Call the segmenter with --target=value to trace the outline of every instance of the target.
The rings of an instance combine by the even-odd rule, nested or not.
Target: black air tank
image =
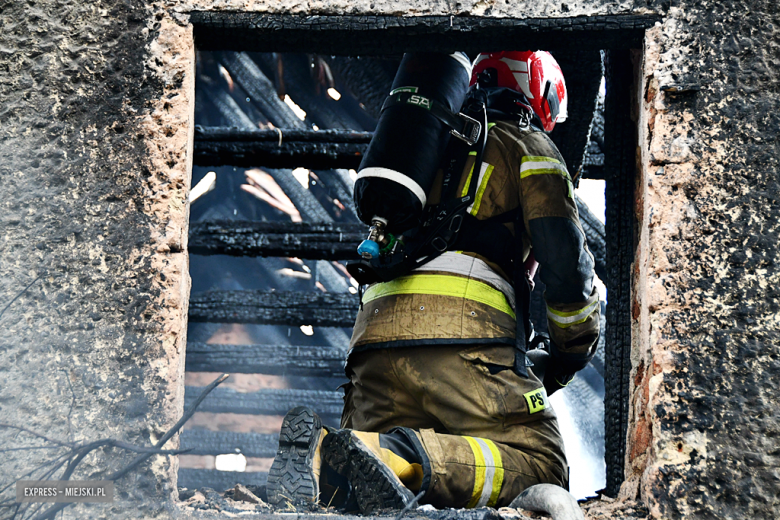
[[[418,225],[421,215],[448,142],[449,128],[429,112],[427,100],[432,100],[457,114],[466,98],[471,74],[471,66],[466,55],[460,52],[452,54],[413,52],[404,55],[392,86],[391,97],[400,92],[414,93],[406,102],[389,105],[382,112],[375,132],[359,168],[354,190],[354,199],[359,218],[368,225],[376,215],[386,220],[388,232],[399,234]]]

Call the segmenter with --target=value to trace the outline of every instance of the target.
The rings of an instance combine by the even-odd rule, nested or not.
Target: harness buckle
[[[477,120],[462,113],[459,113],[455,115],[463,120],[463,128],[459,131],[454,128],[450,130],[450,134],[466,143],[470,146],[473,146],[478,140],[482,130],[482,124]]]
[[[448,248],[448,245],[446,241],[442,238],[437,236],[431,242],[431,246],[435,249],[441,253],[445,252]]]
[[[463,222],[463,214],[458,214],[453,216],[450,222],[449,229],[451,231],[454,233],[459,233],[460,229]]]

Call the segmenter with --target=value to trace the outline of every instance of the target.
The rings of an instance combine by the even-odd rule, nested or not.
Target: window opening
[[[210,396],[182,436],[183,447],[195,447],[191,459],[181,458],[180,487],[228,489],[238,482],[261,487],[275,450],[282,415],[291,407],[305,403],[321,413],[326,423],[337,425],[342,396],[333,390],[343,381],[342,363],[355,314],[357,286],[338,261],[353,257],[356,244],[364,238],[365,228],[355,217],[350,195],[355,172],[401,54],[368,57],[344,56],[344,48],[332,55],[228,50],[213,47],[219,24],[206,23],[194,12],[198,45],[213,52],[198,51],[196,90],[196,141],[193,185],[204,179],[207,187],[192,204],[190,248],[193,285],[187,359],[187,399],[217,371],[231,371],[234,383]],[[572,492],[581,498],[604,487],[604,424],[597,414],[577,415],[599,401],[603,411],[605,373],[610,374],[610,357],[601,344],[597,358],[578,378],[572,388],[553,396],[565,435],[574,482]],[[584,178],[581,191],[596,179],[608,177],[611,168],[605,163],[604,118],[616,113],[594,99],[600,85],[584,85],[583,75],[569,75],[564,63],[582,62],[582,54],[560,47],[554,52],[564,68],[569,88],[595,89],[586,101],[596,113],[590,138],[572,147],[578,137],[561,132],[553,136],[569,162],[565,146],[586,151],[575,160]],[[603,220],[579,203],[581,216],[602,277],[606,277],[608,263]],[[231,45],[246,45],[247,50],[283,50],[289,36],[283,29],[279,40],[254,36],[251,45],[237,37]],[[623,444],[612,448],[612,472],[607,482],[614,492],[622,479]],[[623,342],[619,353],[611,355],[612,365],[625,364],[630,340],[607,334],[601,340]],[[625,210],[617,207],[609,192],[607,183],[607,214],[625,219]],[[636,21],[631,37],[618,45],[631,45],[649,20]],[[535,327],[544,331],[546,324],[536,300]],[[625,319],[626,309],[612,308],[611,320]],[[571,446],[571,432],[578,432],[579,445]],[[449,41],[442,50],[466,48]],[[615,60],[611,66],[630,67],[630,62]],[[422,37],[417,42],[423,48],[432,44]],[[624,429],[626,422],[612,426],[612,430]],[[543,286],[533,292],[540,301]],[[607,444],[611,442],[608,415]]]

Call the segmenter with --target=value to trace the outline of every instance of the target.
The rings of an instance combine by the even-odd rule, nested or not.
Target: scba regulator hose
[[[437,104],[455,113],[459,112],[468,92],[471,73],[471,65],[466,55],[460,52],[452,54],[415,52],[404,55],[393,83],[391,92],[380,116],[375,133],[361,163],[354,189],[354,199],[359,219],[370,225],[375,216],[387,221],[387,232],[398,234],[418,225],[448,142],[449,128],[431,112]]]

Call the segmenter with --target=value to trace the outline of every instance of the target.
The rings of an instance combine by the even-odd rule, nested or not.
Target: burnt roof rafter
[[[267,52],[310,52],[314,49],[322,55],[386,55],[411,51],[446,51],[461,50],[472,53],[502,50],[510,43],[512,48],[542,48],[550,50],[577,49],[623,49],[640,47],[644,31],[662,18],[655,14],[631,14],[558,18],[491,18],[467,16],[435,16],[407,17],[387,16],[285,15],[230,11],[191,11],[190,19],[194,27],[196,45],[202,50],[233,50]]]
[[[288,168],[305,167],[311,169],[358,168],[373,133],[347,130],[322,130],[318,131],[293,129],[263,130],[249,130],[233,128],[205,127],[196,127],[194,157],[195,164],[202,166],[212,166],[225,165],[251,167],[261,165],[268,168]]]

